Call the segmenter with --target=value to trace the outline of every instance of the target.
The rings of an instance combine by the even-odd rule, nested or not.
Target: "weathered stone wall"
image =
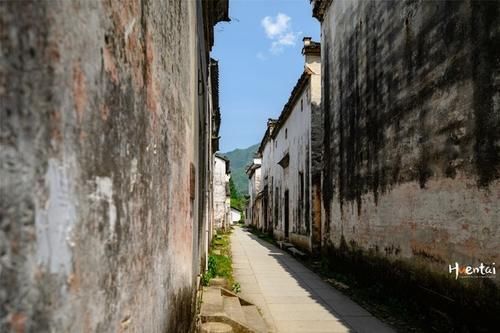
[[[324,241],[339,246],[342,237],[349,243],[383,256],[420,259],[440,272],[447,273],[449,263],[469,264],[499,262],[500,254],[500,80],[500,3],[496,1],[360,1],[334,0],[322,21],[323,103],[325,119],[325,142],[323,178],[324,218],[323,233]]]
[[[209,151],[204,147],[207,130],[201,128],[206,121],[206,103],[199,102],[198,81],[207,82],[206,63],[199,63],[207,52],[199,26],[203,21],[199,2],[170,0],[166,1],[51,1],[1,1],[0,6],[0,158],[2,162],[0,169],[0,331],[27,332],[120,332],[187,332],[191,330],[196,276],[199,270],[205,227],[197,224],[206,220],[199,216],[197,208],[206,206],[199,186]]]

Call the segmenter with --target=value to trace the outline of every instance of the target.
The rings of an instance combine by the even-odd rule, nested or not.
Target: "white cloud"
[[[280,44],[285,45],[295,45],[297,34],[296,34],[292,32],[289,32],[284,35],[278,40]]]
[[[267,36],[271,39],[278,37],[290,29],[290,23],[291,18],[285,14],[279,12],[275,19],[269,16],[264,17],[261,22],[261,23],[265,30]]]
[[[262,52],[258,52],[256,55],[256,56],[259,60],[263,61],[267,60],[267,58]]]
[[[271,43],[271,46],[269,50],[273,55],[277,55],[282,53],[284,49],[283,45],[282,45],[277,41],[275,41]]]
[[[291,46],[295,46],[297,37],[300,33],[293,32],[291,24],[291,18],[285,14],[279,12],[276,17],[267,16],[262,19],[261,24],[263,27],[268,38],[272,41],[270,49],[270,52],[275,55],[284,51],[284,47]]]

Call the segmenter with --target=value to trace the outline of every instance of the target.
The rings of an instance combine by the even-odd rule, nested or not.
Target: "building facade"
[[[231,222],[232,224],[240,222],[242,218],[242,212],[239,210],[233,207],[231,207],[230,210]]]
[[[213,27],[217,22],[228,21],[228,0],[204,1],[147,1],[126,0],[122,1],[0,1],[0,43],[5,51],[0,53],[0,160],[0,254],[0,331],[5,332],[188,332],[193,329],[197,280],[205,265],[210,205],[211,180],[214,130],[213,96],[209,53],[213,44]]]
[[[246,172],[248,176],[249,180],[249,198],[247,206],[246,223],[247,225],[251,225],[261,230],[265,229],[262,217],[263,213],[261,208],[262,200],[262,187],[261,166],[262,160],[259,158],[254,158],[252,164],[248,166]]]
[[[304,45],[303,52],[305,59],[304,70],[292,92],[278,120],[269,120],[267,129],[258,151],[259,155],[262,159],[262,202],[263,220],[262,225],[278,239],[287,240],[301,248],[310,251],[314,251],[313,239],[320,238],[320,213],[316,214],[314,209],[321,206],[321,196],[313,195],[312,189],[320,186],[321,159],[322,125],[320,105],[321,97],[320,74],[321,70],[320,57],[320,45],[309,38],[304,38]]]
[[[425,262],[427,266],[441,272],[445,264],[458,262],[475,264],[498,262],[500,258],[499,205],[500,181],[500,69],[498,62],[500,31],[500,4],[496,2],[444,2],[434,3],[422,1],[375,2],[341,1],[314,1],[314,11],[321,23],[323,74],[323,106],[325,117],[324,166],[323,171],[324,241],[339,246],[341,242],[355,244],[364,250],[372,250],[384,257],[409,259],[413,262]]]
[[[230,197],[229,185],[230,175],[230,164],[227,158],[219,154],[215,154],[214,162],[213,183],[213,211],[214,217],[213,226],[217,229],[228,229],[231,222]]]

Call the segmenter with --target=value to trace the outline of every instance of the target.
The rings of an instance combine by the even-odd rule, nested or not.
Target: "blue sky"
[[[215,43],[211,57],[219,60],[220,83],[220,102],[222,118],[221,131],[221,151],[225,152],[238,148],[245,148],[260,141],[265,131],[267,119],[278,117],[303,69],[302,40],[303,36],[312,36],[314,41],[319,41],[319,22],[313,18],[309,0],[229,0],[230,23],[219,23],[215,28]]]

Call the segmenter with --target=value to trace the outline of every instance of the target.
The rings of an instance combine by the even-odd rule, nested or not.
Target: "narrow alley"
[[[234,272],[235,277],[241,285],[241,296],[258,305],[266,322],[273,332],[281,333],[346,332],[365,332],[376,333],[395,332],[390,328],[347,297],[321,280],[321,278],[284,251],[272,245],[237,226],[232,233],[232,252]]]
[[[500,256],[500,0],[21,0],[0,0],[0,333],[336,333],[435,332],[483,333],[500,331],[500,280],[496,274]]]

